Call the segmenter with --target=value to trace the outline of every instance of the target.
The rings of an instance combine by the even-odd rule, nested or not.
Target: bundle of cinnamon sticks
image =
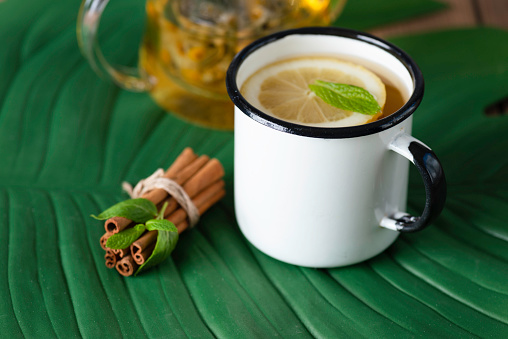
[[[216,159],[211,159],[205,155],[197,156],[191,148],[185,148],[164,174],[164,177],[172,180],[181,186],[190,198],[201,215],[225,195],[224,183],[222,179],[224,175],[223,165]],[[128,247],[123,249],[111,249],[106,247],[107,239],[114,234],[132,227],[136,224],[128,219],[121,217],[114,217],[107,220],[104,225],[106,233],[100,239],[100,245],[106,252],[105,257],[105,263],[108,268],[115,268],[122,276],[129,276],[135,273],[138,267],[144,263],[151,255],[156,243],[158,231],[146,231]],[[169,196],[165,190],[157,188],[145,193],[141,197],[152,201],[157,207],[159,211],[166,202],[167,206],[164,212],[164,217],[175,225],[179,234],[189,227],[189,222],[187,213],[173,197]]]

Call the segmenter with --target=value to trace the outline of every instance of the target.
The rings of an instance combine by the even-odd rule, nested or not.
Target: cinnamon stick
[[[186,219],[181,222],[175,225],[178,231],[178,234],[181,234],[184,230],[188,228],[189,224],[187,220],[188,219]]]
[[[183,171],[188,166],[192,164],[198,157],[192,150],[191,148],[187,147],[182,152],[175,160],[173,164],[168,169],[164,175],[164,177],[174,180],[177,174]],[[105,228],[107,232],[113,233],[117,233],[127,228],[131,224],[131,220],[121,217],[113,217],[105,221]],[[142,197],[151,201],[155,204],[160,203],[167,196],[167,192],[162,189],[155,189],[146,193]],[[194,175],[188,171],[186,173],[190,176]],[[194,164],[192,168],[197,167]],[[198,164],[202,162],[202,159]]]
[[[184,183],[182,187],[191,199],[203,190],[207,188],[218,180],[224,176],[224,169],[221,163],[216,159],[212,159],[206,163],[194,176]],[[176,210],[179,205],[175,198],[170,197],[167,201],[168,203],[164,216],[166,217]]]
[[[123,217],[114,217],[107,220],[106,220],[105,224],[105,228],[106,232],[114,234],[122,231],[126,229],[131,224],[131,220],[128,219]]]
[[[106,243],[109,238],[112,234],[113,233],[109,233],[107,231],[100,239],[100,244],[102,249],[107,250],[106,245]]]
[[[131,255],[129,254],[116,263],[116,268],[119,273],[124,276],[130,276],[135,273],[136,269],[137,270],[138,266]]]
[[[222,191],[225,184],[223,180],[220,180],[215,182],[197,195],[192,198],[192,201],[198,210],[200,215],[202,215],[204,211],[212,205],[206,203],[213,195],[221,191]],[[165,218],[170,221],[175,225],[186,219],[187,215],[186,211],[182,208],[178,208],[178,209]],[[203,208],[206,204],[206,208]]]
[[[201,215],[209,208],[225,196],[225,191],[226,190],[222,189],[218,191],[217,191],[210,196],[200,207],[198,207],[200,215]],[[188,223],[186,223],[181,225],[177,225],[177,228],[179,232],[179,234],[183,232],[188,226]]]
[[[138,253],[140,253],[152,243],[156,240],[157,236],[157,231],[149,231],[145,233],[139,238],[131,244],[131,252],[134,256]]]
[[[122,258],[126,256],[131,253],[130,249],[130,245],[129,247],[122,249],[115,249],[113,250],[115,254]]]
[[[114,252],[114,251],[110,249],[106,249],[106,252],[104,258],[106,267],[110,268],[114,268],[116,265],[118,258],[118,257]]]
[[[154,241],[151,245],[146,248],[143,252],[139,252],[135,254],[133,254],[134,261],[139,265],[141,265],[149,258],[152,253],[154,248],[155,248],[156,243]]]
[[[172,168],[168,169],[164,177],[168,178],[174,181],[180,185],[187,181],[190,178],[201,168],[209,161],[209,156],[203,155],[198,157],[188,164],[182,169],[178,172],[172,171]],[[162,189],[155,189],[141,196],[151,201],[156,205],[163,201],[169,195],[166,191]]]
[[[186,191],[189,196],[194,196],[209,185],[209,183],[212,183],[220,179],[224,176],[224,169],[221,163],[216,159],[212,159],[187,182],[183,186],[184,190]]]

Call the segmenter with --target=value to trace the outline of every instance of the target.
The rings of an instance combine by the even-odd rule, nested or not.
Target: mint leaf
[[[137,223],[144,223],[148,220],[154,218],[157,214],[157,207],[150,201],[146,199],[142,198],[136,199],[131,199],[123,201],[114,205],[101,213],[98,216],[90,215],[94,218],[100,220],[105,220],[116,216],[120,217],[124,217],[133,221]]]
[[[156,244],[154,249],[151,255],[138,269],[135,274],[136,275],[143,271],[160,263],[165,260],[169,256],[176,246],[178,239],[178,232],[176,228],[172,231],[158,231],[158,235]]]
[[[169,202],[165,201],[159,212],[156,217],[156,219],[161,220],[165,219],[164,218],[165,211],[168,205],[168,203]]]
[[[141,234],[146,230],[145,225],[139,224],[131,228],[123,231],[112,235],[113,236],[109,237],[106,243],[106,247],[113,249],[122,249],[126,248],[139,238]]]
[[[344,110],[356,112],[368,115],[373,115],[379,112],[381,108],[373,96],[366,90],[358,86],[316,80],[314,84],[310,84],[309,87],[317,96],[327,103],[333,106]]]
[[[165,231],[178,232],[177,228],[176,227],[173,223],[168,220],[164,219],[161,220],[157,219],[151,219],[146,222],[146,228],[150,231],[154,230]]]

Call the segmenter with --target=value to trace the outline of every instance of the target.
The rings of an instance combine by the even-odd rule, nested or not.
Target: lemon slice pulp
[[[375,120],[382,114],[369,115],[343,110],[329,105],[311,91],[309,85],[318,80],[353,85],[364,88],[372,94],[382,109],[386,100],[386,93],[385,86],[378,76],[362,66],[330,57],[301,57],[276,62],[268,65],[257,71],[246,80],[241,88],[242,95],[255,107],[268,114],[280,119],[295,123],[321,127],[340,127],[364,124]]]

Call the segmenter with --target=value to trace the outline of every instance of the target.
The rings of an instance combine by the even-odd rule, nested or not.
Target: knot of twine
[[[168,178],[164,177],[164,170],[160,168],[153,173],[153,174],[146,178],[139,181],[134,188],[128,182],[123,182],[122,185],[123,190],[128,193],[131,198],[135,199],[152,190],[157,188],[162,189],[175,199],[186,212],[189,220],[189,227],[195,226],[199,220],[199,211],[189,196],[179,184]]]

